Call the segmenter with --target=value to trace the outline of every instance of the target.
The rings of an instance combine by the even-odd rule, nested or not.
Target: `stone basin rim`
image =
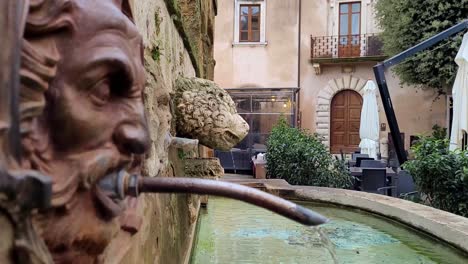
[[[440,240],[468,255],[468,218],[460,216],[428,206],[392,197],[382,195],[349,190],[322,187],[304,186],[296,186],[288,184],[285,180],[277,179],[257,179],[241,180],[233,179],[228,181],[246,185],[256,188],[260,188],[269,192],[291,200],[335,205],[362,210],[374,214],[379,215],[402,224]]]

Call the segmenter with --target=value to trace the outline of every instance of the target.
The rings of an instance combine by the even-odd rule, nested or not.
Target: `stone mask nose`
[[[150,142],[146,127],[140,124],[135,124],[125,123],[118,126],[114,133],[113,137],[114,141],[118,148],[121,153],[128,154],[134,154],[139,155],[143,154],[147,151]]]

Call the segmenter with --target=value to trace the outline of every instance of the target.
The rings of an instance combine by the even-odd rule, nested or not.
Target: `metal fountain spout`
[[[98,183],[100,188],[112,199],[122,199],[128,196],[136,197],[141,193],[190,193],[204,195],[212,195],[225,197],[240,200],[264,208],[305,225],[311,226],[315,226],[323,224],[329,221],[326,217],[289,201],[256,189],[236,184],[213,180],[190,178],[160,178],[142,177],[138,175],[131,175],[124,171],[110,174],[105,177]]]

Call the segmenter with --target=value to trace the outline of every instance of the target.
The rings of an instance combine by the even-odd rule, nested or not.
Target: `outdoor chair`
[[[386,168],[386,164],[378,160],[361,160],[361,162],[360,167],[367,168]]]
[[[361,166],[362,161],[367,160],[374,160],[373,158],[365,157],[357,157],[356,160],[356,165],[354,166],[358,167],[362,167]]]
[[[397,170],[400,166],[400,164],[397,157],[396,156],[394,157],[390,157],[388,160],[388,162],[387,166],[392,168],[394,171],[398,171]]]
[[[231,170],[235,171],[234,161],[233,156],[231,151],[223,151],[215,150],[215,157],[219,158],[221,165],[225,170]]]
[[[239,150],[235,151],[231,151],[233,159],[236,174],[240,171],[251,171],[252,169],[252,162],[251,157],[250,150]]]
[[[368,159],[369,155],[368,154],[352,153],[352,159],[354,162],[357,158],[358,157],[367,157]]]
[[[386,169],[363,169],[362,175],[360,180],[361,186],[361,191],[372,193],[388,195],[388,191],[392,189],[396,189],[396,186],[388,186],[388,181],[386,175]]]
[[[397,196],[400,198],[410,200],[416,199],[414,198],[417,197],[419,193],[416,189],[416,188],[412,175],[411,175],[406,171],[402,170],[398,173],[397,190]]]

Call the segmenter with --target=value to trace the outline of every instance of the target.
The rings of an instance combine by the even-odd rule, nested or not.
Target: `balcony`
[[[311,62],[317,64],[349,63],[372,61],[383,61],[386,57],[382,49],[383,44],[378,35],[376,34],[363,34],[361,35],[333,36],[323,36],[315,37],[311,36]]]

